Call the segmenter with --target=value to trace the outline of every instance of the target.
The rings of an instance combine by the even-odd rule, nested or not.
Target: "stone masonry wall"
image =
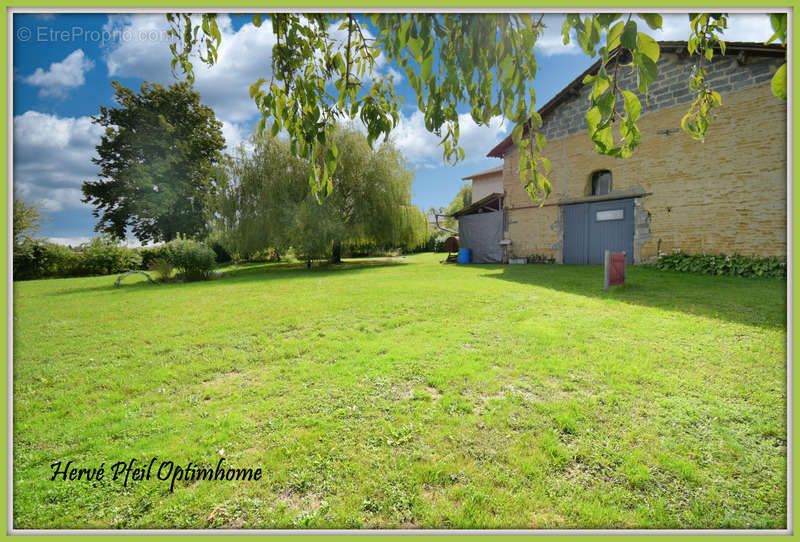
[[[765,82],[770,82],[772,75],[784,61],[778,58],[748,58],[741,67],[734,56],[715,56],[711,62],[705,65],[707,72],[706,78],[711,88],[722,94],[756,86]],[[694,61],[689,58],[680,59],[675,53],[663,53],[657,64],[659,72],[656,81],[651,85],[649,95],[649,104],[639,92],[635,91],[642,105],[642,114],[684,103],[688,104],[694,101],[688,83]],[[588,108],[588,98],[591,92],[591,85],[584,85],[578,96],[565,100],[550,113],[544,116],[541,132],[548,139],[559,138],[586,130],[585,115]],[[620,86],[625,89],[637,89],[636,76],[630,67],[620,67]]]
[[[590,195],[592,173],[603,168],[612,171],[613,192],[641,188],[647,195],[636,199],[635,262],[640,263],[655,260],[659,239],[662,253],[678,249],[691,253],[735,253],[786,257],[787,199],[787,104],[771,94],[770,79],[780,63],[777,59],[749,58],[747,66],[738,66],[734,57],[717,60],[718,71],[708,70],[712,87],[719,90],[723,100],[704,142],[695,141],[680,130],[666,135],[659,131],[679,129],[682,116],[688,111],[690,96],[669,82],[675,77],[688,89],[688,71],[676,55],[666,55],[660,62],[661,74],[670,79],[654,86],[650,104],[638,122],[642,135],[641,144],[630,159],[617,159],[597,154],[586,130],[584,116],[588,101],[583,94],[558,108],[544,126],[549,141],[545,153],[553,166],[549,177],[554,189],[543,207],[534,204],[519,182],[517,150],[507,152],[504,162],[504,184],[511,257],[545,255],[561,261],[562,224],[558,200]]]

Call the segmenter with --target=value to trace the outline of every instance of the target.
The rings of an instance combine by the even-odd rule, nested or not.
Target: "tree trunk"
[[[340,242],[334,242],[331,258],[331,264],[337,264],[341,263],[341,257],[342,247]]]

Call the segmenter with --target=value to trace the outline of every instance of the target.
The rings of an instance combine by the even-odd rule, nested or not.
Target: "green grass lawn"
[[[14,283],[14,527],[27,528],[786,528],[786,281],[714,277],[629,268],[627,285],[603,292],[601,267],[439,265],[440,255],[424,254],[401,260],[351,261],[341,266],[306,270],[303,265],[276,264],[230,267],[224,279],[202,283],[149,285],[142,276],[128,278],[115,290],[113,276]],[[262,480],[177,482],[172,493],[166,480],[112,481],[109,466],[119,460],[147,463],[153,457],[185,467],[186,463],[262,468]],[[78,468],[106,467],[102,481],[50,481],[53,461],[71,461]]]

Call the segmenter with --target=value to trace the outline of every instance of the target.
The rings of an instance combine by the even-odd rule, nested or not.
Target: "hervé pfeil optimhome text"
[[[159,461],[157,457],[152,457],[149,462],[139,462],[135,459],[114,462],[106,471],[106,462],[96,467],[74,467],[72,461],[63,462],[59,461],[51,464],[52,474],[51,481],[100,481],[107,479],[114,481],[121,481],[125,488],[130,481],[144,481],[154,479],[170,482],[170,491],[173,491],[176,482],[185,481],[259,481],[262,477],[262,468],[243,468],[229,467],[222,464],[226,460],[221,456],[215,468],[205,467],[189,461],[183,467],[170,460]]]

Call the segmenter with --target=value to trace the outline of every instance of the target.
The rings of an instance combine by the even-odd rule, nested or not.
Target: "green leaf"
[[[658,73],[658,69],[655,63],[648,56],[642,55],[638,55],[637,64],[638,69],[637,72],[639,79],[639,85],[638,85],[640,93],[644,95],[646,94],[650,86],[656,78]]]
[[[686,114],[685,114],[681,122],[681,127],[683,131],[690,132],[693,126],[692,120],[693,116],[691,112],[690,112]]]
[[[419,60],[421,56],[421,52],[422,40],[416,37],[413,37],[408,40],[408,45],[409,49],[412,53],[413,57],[418,60]]]
[[[610,126],[608,126],[596,132],[593,139],[602,152],[606,152],[613,148],[613,138]]]
[[[597,20],[601,27],[607,28],[608,26],[616,20],[622,16],[620,14],[610,13],[602,13],[597,15]]]
[[[771,43],[776,40],[780,40],[782,42],[786,42],[786,36],[787,16],[784,12],[783,14],[772,14],[770,17],[772,26],[774,33],[766,43],[767,44]]]
[[[592,83],[601,76],[599,75],[588,75],[586,76],[585,76],[582,82],[584,85]]]
[[[655,39],[648,35],[643,33],[638,33],[638,50],[654,62],[658,61],[660,54],[660,48]]]
[[[619,21],[608,31],[607,38],[607,49],[609,52],[619,46],[621,42],[621,38],[624,27],[624,21]]]
[[[337,164],[337,158],[336,154],[333,150],[333,148],[328,148],[326,152],[326,164],[327,170],[332,173],[335,171]]]
[[[662,28],[663,20],[661,15],[654,13],[639,13],[639,17],[643,19],[652,30],[657,30]]]
[[[421,64],[421,77],[424,82],[426,82],[430,79],[432,71],[433,61],[433,54],[429,54],[425,56]]]
[[[627,91],[622,92],[624,99],[624,107],[628,120],[635,122],[639,118],[641,111],[641,105],[639,99],[633,92]]]
[[[636,23],[632,19],[625,24],[621,37],[621,45],[625,48],[631,50],[636,49],[637,41],[637,27]]]
[[[599,124],[602,120],[602,115],[598,107],[596,106],[590,108],[587,112],[585,116],[590,136],[592,136],[597,130]]]
[[[596,104],[600,111],[603,117],[607,117],[612,114],[616,100],[614,93],[612,91],[608,91],[597,100],[596,99]]]
[[[610,86],[610,80],[606,77],[601,76],[596,79],[593,86],[592,93],[592,99],[597,100]]]
[[[255,82],[250,86],[249,93],[252,99],[259,90],[261,86],[266,80],[262,78]]]
[[[785,62],[776,72],[773,77],[771,85],[772,91],[775,96],[781,99],[787,100],[787,66]]]
[[[541,157],[540,159],[543,166],[546,174],[549,174],[551,170],[551,164],[550,160],[544,157]]]
[[[413,20],[409,17],[400,25],[400,29],[397,35],[399,39],[401,48],[406,46],[408,37],[408,31],[410,26]]]

